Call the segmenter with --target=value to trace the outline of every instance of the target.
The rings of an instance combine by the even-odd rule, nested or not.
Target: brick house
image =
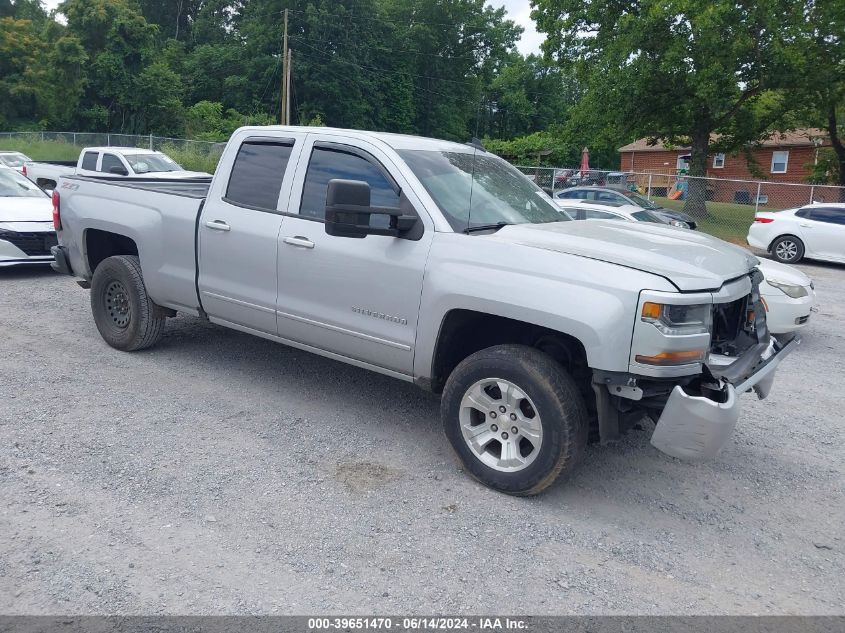
[[[706,177],[712,178],[757,181],[762,174],[764,180],[771,183],[805,183],[810,173],[810,169],[817,159],[820,148],[831,145],[824,129],[804,128],[782,133],[776,133],[751,150],[758,176],[752,173],[744,152],[733,154],[713,153],[708,156]],[[661,141],[650,145],[647,139],[641,139],[620,148],[620,170],[629,172],[676,175],[680,169],[689,169],[690,147],[677,147],[667,148]],[[749,196],[756,194],[755,187],[742,183],[721,183],[707,187],[710,200],[729,202],[749,202]],[[776,198],[795,197],[799,193],[793,189],[766,184],[766,190]],[[662,189],[671,179],[652,178],[653,183]]]

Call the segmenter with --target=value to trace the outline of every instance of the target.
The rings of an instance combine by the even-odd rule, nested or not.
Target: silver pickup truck
[[[479,147],[410,136],[323,128],[250,127],[239,129],[230,139],[213,178],[173,182],[62,177],[54,197],[54,218],[60,244],[54,250],[56,270],[76,276],[89,288],[94,321],[108,345],[128,351],[149,347],[161,337],[166,318],[180,312],[401,379],[442,394],[442,420],[446,435],[468,471],[483,483],[510,494],[536,494],[578,463],[589,440],[609,442],[647,415],[657,422],[651,443],[672,456],[693,459],[712,458],[729,438],[739,415],[738,395],[752,389],[763,398],[771,388],[775,367],[798,341],[771,338],[758,292],[757,260],[744,250],[698,232],[636,223],[568,221],[551,199],[513,167]]]

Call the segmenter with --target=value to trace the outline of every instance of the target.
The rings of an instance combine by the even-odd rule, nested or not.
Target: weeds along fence
[[[95,146],[136,147],[165,152],[185,168],[195,170],[213,172],[226,143],[221,143],[148,135],[115,134],[110,133],[64,132],[0,132],[0,149],[21,151],[36,160],[75,160],[82,148]]]
[[[743,244],[756,212],[789,209],[813,203],[845,203],[845,187],[749,180],[692,177],[683,174],[590,170],[583,173],[577,168],[550,168],[518,166],[520,170],[555,197],[565,199],[585,196],[565,191],[575,186],[587,185],[623,187],[662,207],[694,215],[700,229],[724,239]],[[585,198],[600,203],[618,203],[622,199],[611,192],[589,191]],[[704,204],[695,204],[690,190],[699,192],[698,200]]]

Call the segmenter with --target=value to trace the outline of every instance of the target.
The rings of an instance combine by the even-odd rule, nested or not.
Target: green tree
[[[21,121],[38,121],[42,113],[43,79],[39,62],[43,52],[43,45],[32,20],[3,17],[0,21],[0,126],[6,128]]]
[[[816,181],[829,180],[845,188],[845,3],[833,0],[816,0],[805,5],[799,45],[806,55],[800,78],[786,94],[790,101],[803,106],[801,115],[806,122],[825,130],[831,143],[831,151],[822,155],[820,173],[814,174]]]
[[[87,106],[80,109],[78,120],[84,128],[133,133],[148,133],[154,128],[161,133],[176,133],[179,129],[181,110],[181,78],[164,62],[158,59],[160,50],[157,44],[158,27],[147,22],[135,6],[127,0],[65,0],[58,8],[67,17],[67,28],[84,50],[88,58],[88,75],[82,100]]]
[[[790,85],[797,66],[794,36],[801,19],[800,4],[789,0],[625,0],[536,0],[533,15],[539,30],[548,34],[543,50],[566,67],[574,69],[585,84],[586,94],[579,106],[612,130],[618,138],[648,137],[691,146],[690,175],[703,177],[713,134],[721,134],[720,150],[737,148],[762,136],[769,122],[754,117],[754,104],[765,91]],[[704,181],[692,179],[686,209],[696,215],[706,215]]]

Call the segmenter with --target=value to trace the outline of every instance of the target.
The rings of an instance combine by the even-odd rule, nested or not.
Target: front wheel
[[[97,327],[103,339],[111,346],[124,351],[135,351],[154,345],[161,337],[166,318],[159,307],[149,298],[144,285],[140,262],[137,256],[120,255],[106,258],[96,267],[91,284],[90,298],[93,316]]]
[[[564,473],[572,470],[583,454],[588,435],[588,414],[582,397],[576,385],[565,369],[543,352],[524,345],[501,345],[482,350],[468,357],[457,366],[447,381],[441,404],[441,413],[445,432],[452,446],[470,473],[485,485],[506,493],[520,496],[538,494]]]

